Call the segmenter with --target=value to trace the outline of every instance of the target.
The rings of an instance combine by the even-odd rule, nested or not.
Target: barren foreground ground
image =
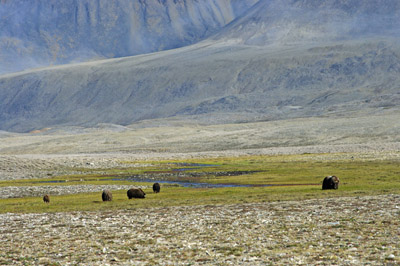
[[[111,211],[31,214],[0,213],[0,265],[252,265],[400,265],[400,195],[390,195],[349,197],[279,202],[247,203],[232,205],[189,206]],[[398,115],[384,117],[372,117],[363,119],[307,120],[276,123],[272,122],[250,124],[202,127],[190,126],[142,128],[119,128],[68,133],[10,134],[3,132],[0,139],[0,180],[36,178],[73,174],[84,168],[103,169],[142,166],[149,161],[161,159],[181,159],[252,155],[296,154],[309,153],[319,160],[318,154],[324,153],[324,159],[334,160],[378,160],[399,159],[400,153]],[[7,186],[1,189],[2,198],[36,196],[42,195],[44,191],[30,189],[23,195],[20,188]],[[66,194],[91,191],[88,186],[63,186],[61,190],[51,194]],[[89,187],[95,191],[102,191],[99,187]],[[58,190],[62,186],[51,186]]]
[[[233,205],[159,208],[110,212],[90,212],[39,214],[0,214],[0,265],[42,265],[59,263],[63,265],[105,265],[109,264],[128,265],[275,265],[333,265],[396,265],[400,263],[400,195],[388,195],[330,199]]]

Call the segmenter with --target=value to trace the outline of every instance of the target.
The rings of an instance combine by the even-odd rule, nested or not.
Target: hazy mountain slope
[[[145,0],[119,0],[115,1],[103,0],[9,0],[0,2],[0,73],[12,72],[33,67],[72,62],[79,62],[92,59],[119,57],[152,52],[184,46],[195,42],[213,33],[231,21],[254,4],[258,0]]]
[[[23,131],[55,125],[79,125],[92,126],[102,122],[122,124],[128,124],[138,120],[183,115],[203,115],[206,123],[247,121],[263,119],[279,119],[291,117],[314,116],[350,112],[364,112],[371,108],[400,106],[400,44],[383,41],[372,41],[368,44],[360,43],[345,43],[338,45],[313,48],[302,47],[282,52],[266,49],[227,47],[217,47],[187,48],[149,55],[69,66],[61,67],[15,75],[4,76],[0,80],[0,113],[1,129]]]
[[[258,3],[242,17],[218,33],[213,39],[218,40],[233,40],[237,43],[253,45],[290,45],[308,42],[313,42],[347,40],[353,40],[359,38],[382,36],[400,37],[400,0],[328,0],[324,1],[310,0],[263,0]]]
[[[397,110],[400,105],[400,43],[397,37],[384,32],[377,34],[373,31],[358,35],[353,40],[346,26],[330,39],[326,39],[323,30],[319,38],[296,38],[296,45],[287,46],[271,45],[267,38],[257,46],[247,45],[249,25],[263,36],[269,33],[264,22],[256,17],[275,16],[277,21],[271,19],[271,25],[278,25],[281,18],[270,7],[281,2],[263,0],[242,18],[228,25],[223,32],[204,42],[188,47],[146,55],[57,67],[4,76],[0,77],[0,130],[26,131],[39,128],[61,125],[74,125],[93,126],[99,123],[127,124],[144,119],[178,117],[184,119],[188,118],[210,124],[216,123],[279,119],[314,116],[352,116],[378,113],[383,109]],[[336,14],[349,12],[343,1],[331,0],[320,6],[320,1],[287,1],[287,21],[279,25],[292,31],[297,27],[301,28],[307,24],[296,22],[303,13],[296,10],[302,8],[307,12],[311,6],[316,14],[321,10],[332,10],[323,14],[327,18],[318,23],[323,28],[332,21],[341,19]],[[365,3],[373,5],[372,1],[345,1],[352,6],[360,5],[361,12]],[[390,19],[398,15],[388,7],[384,10],[377,7],[376,17],[387,9]],[[395,30],[397,21],[393,19],[391,24]],[[243,41],[237,42],[237,36],[243,36]],[[374,12],[374,6],[368,7],[369,12]],[[397,2],[393,1],[393,9],[397,8]],[[312,36],[317,37],[319,32],[314,32]]]

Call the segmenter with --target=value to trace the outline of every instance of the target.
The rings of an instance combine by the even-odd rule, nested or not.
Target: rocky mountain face
[[[0,4],[0,73],[8,73],[34,67],[86,61],[102,58],[110,58],[127,56],[153,52],[180,47],[194,43],[214,33],[241,14],[254,4],[258,0],[120,0],[116,1],[102,0],[2,0]]]
[[[330,0],[326,1],[308,0],[283,0],[279,1],[260,1],[250,10],[246,14],[218,33],[213,39],[218,40],[233,40],[237,43],[252,45],[274,45],[278,46],[304,44],[305,42],[312,43],[330,42],[341,40],[354,40],[359,38],[383,36],[400,37],[400,2],[396,0],[379,1],[373,0]]]
[[[384,111],[397,111],[400,104],[400,42],[398,37],[399,3],[393,0],[386,1],[332,0],[325,1],[309,0],[262,0],[209,38],[190,46],[149,54],[54,67],[0,76],[0,130],[17,131],[23,132],[39,128],[70,125],[95,126],[100,123],[127,124],[146,119],[188,119],[206,124],[257,121],[316,116],[348,116],[367,115]],[[156,1],[161,5],[170,1]],[[235,7],[230,12],[235,13]]]

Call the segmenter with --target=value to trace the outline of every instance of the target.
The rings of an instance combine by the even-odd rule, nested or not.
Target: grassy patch
[[[91,172],[75,175],[32,180],[0,181],[0,186],[80,185],[87,184],[109,185],[114,184],[128,184],[133,186],[138,185],[123,178],[134,175],[144,175],[157,179],[160,175],[164,178],[171,176],[176,179],[183,178],[187,176],[196,176],[196,181],[214,183],[256,185],[255,187],[216,188],[208,189],[175,187],[162,184],[162,191],[158,194],[153,193],[150,189],[145,190],[147,199],[139,199],[127,200],[126,191],[113,191],[113,202],[101,202],[101,192],[58,196],[51,196],[51,204],[44,204],[41,197],[6,199],[0,199],[1,208],[0,213],[11,212],[50,212],[104,210],[177,206],[182,205],[225,204],[290,200],[299,200],[315,198],[386,194],[391,193],[400,193],[400,169],[398,160],[367,160],[345,159],[341,156],[304,154],[303,155],[267,156],[248,156],[233,158],[223,158],[183,161],[172,161],[152,162],[151,166],[138,169],[101,169],[102,174]],[[328,175],[336,175],[342,180],[337,191],[325,191],[321,190],[322,179]],[[250,174],[233,175],[232,172],[245,172],[249,170]],[[274,185],[263,187],[256,186],[265,184]],[[42,183],[42,181],[55,181],[52,183]],[[55,182],[58,180],[69,180],[65,182]],[[112,180],[114,178],[122,180]]]
[[[163,188],[162,192],[157,194],[147,189],[145,199],[134,199],[128,200],[125,190],[112,191],[113,195],[113,201],[109,202],[102,202],[101,195],[101,190],[97,193],[87,193],[57,196],[51,196],[51,202],[48,204],[43,203],[42,198],[36,197],[1,199],[0,202],[2,207],[0,213],[12,212],[16,213],[35,212],[57,212],[80,211],[113,210],[120,209],[141,208],[164,207],[184,205],[223,204],[229,204],[280,200],[297,199],[300,197],[293,192],[299,192],[303,194],[302,198],[310,198],[318,196],[319,188],[311,187],[303,187],[299,190],[292,188],[279,187],[269,188],[264,187],[244,188],[216,188],[208,189],[173,187]],[[335,195],[335,191],[334,193],[325,193],[321,196]]]

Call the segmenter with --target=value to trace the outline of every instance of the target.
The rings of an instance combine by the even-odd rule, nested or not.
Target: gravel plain
[[[0,265],[200,265],[398,265],[400,261],[400,195],[383,195],[296,201],[227,205],[138,209],[115,211],[32,214],[17,214],[9,213],[0,215]]]
[[[176,207],[110,211],[27,214],[10,213],[0,214],[0,265],[400,265],[400,195],[360,196],[356,197],[336,198],[332,195],[327,198],[314,200],[249,203],[229,205],[186,206]],[[0,180],[28,179],[70,175],[79,173],[84,169],[101,173],[102,169],[146,166],[157,160],[164,160],[258,155],[307,154],[310,160],[400,160],[400,142],[398,136],[397,114],[384,121],[379,117],[363,120],[349,119],[283,121],[279,123],[271,122],[237,125],[145,128],[102,129],[68,133],[17,134],[0,132]],[[41,196],[44,191],[50,191],[54,195],[101,191],[105,188],[95,185],[59,186],[55,184],[29,187],[5,186],[0,188],[1,198]],[[357,121],[370,125],[376,123],[378,131],[370,132],[367,127],[349,127]],[[117,186],[110,188],[127,190],[127,186]]]

